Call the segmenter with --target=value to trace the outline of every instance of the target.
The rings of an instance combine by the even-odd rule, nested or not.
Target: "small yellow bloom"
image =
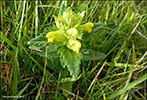
[[[70,29],[69,29],[66,31],[68,35],[73,36],[77,36],[78,34],[78,32],[76,28],[72,28]]]
[[[81,44],[78,40],[74,39],[69,39],[67,43],[66,44],[67,47],[72,50],[76,52],[78,52],[80,50]]]
[[[73,51],[77,51],[78,52],[80,50],[81,44],[79,41],[75,41],[74,43],[74,47]]]
[[[92,26],[93,28],[94,24],[90,22],[87,23],[83,25],[84,27],[84,31],[88,31],[89,34],[92,30]]]
[[[51,42],[52,43],[55,37],[55,34],[57,33],[53,32],[49,32],[48,34],[47,32],[46,38],[48,38],[48,42]]]

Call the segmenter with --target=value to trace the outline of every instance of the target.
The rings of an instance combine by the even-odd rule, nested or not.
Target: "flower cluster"
[[[46,37],[48,38],[48,43],[53,43],[59,46],[63,46],[63,45],[72,50],[76,52],[78,52],[80,50],[81,44],[77,39],[82,39],[83,32],[86,31],[89,33],[92,31],[92,27],[95,25],[93,23],[89,22],[83,25],[81,25],[82,21],[82,19],[84,15],[85,12],[80,13],[76,13],[78,14],[72,12],[71,8],[67,8],[69,9],[65,9],[67,10],[62,13],[64,14],[57,16],[59,17],[54,16],[56,25],[58,28],[58,30],[56,31],[52,31],[48,33],[47,33]]]

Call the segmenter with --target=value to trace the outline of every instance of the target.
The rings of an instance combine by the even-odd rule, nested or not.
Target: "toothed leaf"
[[[69,49],[65,46],[63,47],[62,47],[58,49],[58,53],[60,53],[60,56],[61,60],[60,58],[61,64],[63,67],[63,68],[67,67],[69,72],[70,72],[70,75],[75,78],[77,78],[78,74],[79,76],[80,69],[80,65],[82,56],[81,52],[75,52]]]

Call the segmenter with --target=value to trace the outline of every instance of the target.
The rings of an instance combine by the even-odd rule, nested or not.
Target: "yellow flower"
[[[46,38],[48,38],[48,42],[51,42],[52,43],[55,37],[55,34],[57,33],[53,32],[49,32],[48,34],[47,32]]]
[[[74,43],[74,47],[73,51],[77,51],[78,52],[80,50],[81,44],[79,41],[75,41]]]
[[[76,52],[78,52],[80,50],[81,44],[78,40],[74,39],[69,39],[67,43],[66,44],[67,47],[72,50]]]
[[[69,29],[66,31],[68,35],[73,36],[77,36],[78,34],[78,32],[76,28],[72,28],[70,29]]]
[[[93,28],[94,24],[90,22],[87,23],[83,25],[84,27],[84,31],[88,31],[89,34],[92,30],[92,26]]]

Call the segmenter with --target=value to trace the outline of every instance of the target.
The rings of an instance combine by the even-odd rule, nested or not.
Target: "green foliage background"
[[[138,99],[145,100],[147,94],[146,90],[147,68],[147,12],[147,2],[143,0],[141,1],[78,1],[27,1],[0,1],[0,33],[1,37],[0,42],[1,45],[0,50],[1,50],[0,55],[1,60],[0,65],[0,99],[4,99],[9,100],[8,96],[20,96],[20,99],[39,99],[44,100],[57,99],[62,100],[69,99],[95,99],[97,100],[102,99],[106,100],[117,99],[123,100],[124,98],[129,100],[133,99],[138,100]],[[55,23],[53,15],[58,15],[62,3],[71,7],[74,12],[78,12],[87,11],[83,19],[83,23],[90,21],[99,27],[94,27],[92,34],[83,37],[81,50],[83,57],[80,66],[81,71],[77,79],[72,81],[72,90],[63,88],[65,80],[71,82],[71,78],[66,78],[69,74],[66,68],[63,69],[60,62],[58,53],[56,55],[56,48],[54,45],[46,46],[46,37],[36,41],[36,37],[44,37],[46,33],[54,27]],[[28,45],[28,41],[34,41],[33,46]],[[63,76],[67,79],[62,80]],[[10,98],[14,100],[19,98]]]

